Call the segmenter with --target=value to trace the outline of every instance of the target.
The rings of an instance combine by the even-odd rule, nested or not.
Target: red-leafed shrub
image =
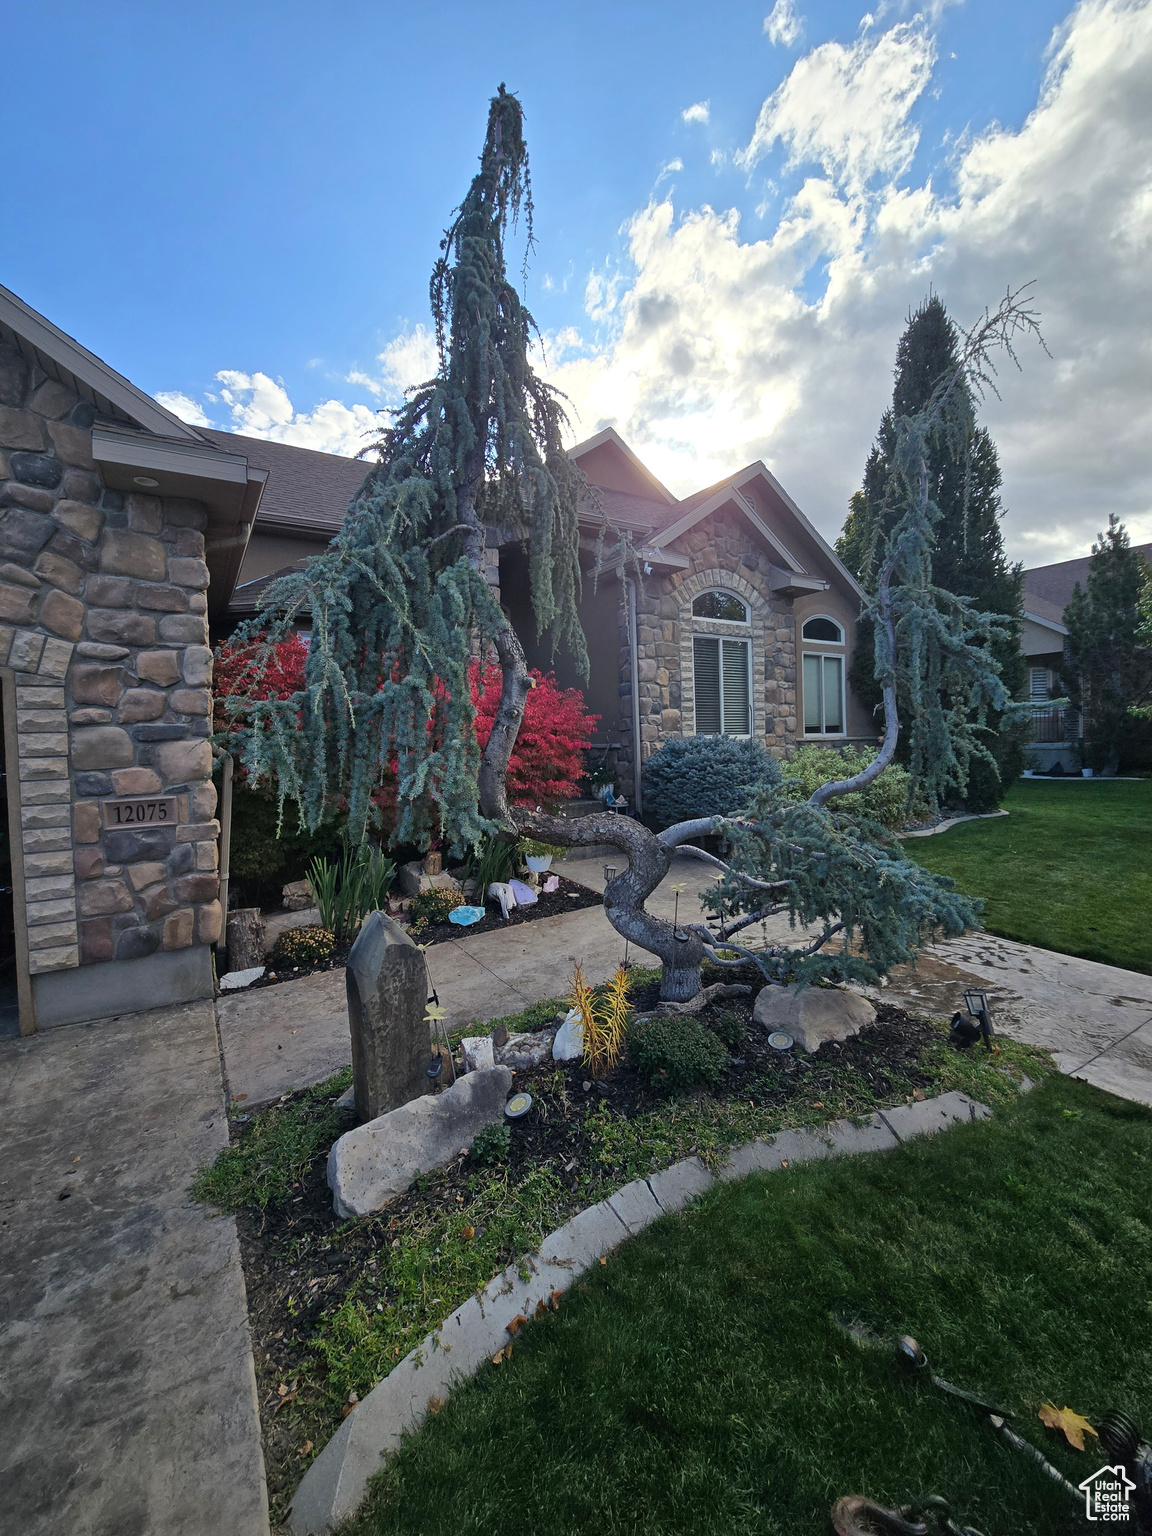
[[[584,756],[600,717],[585,711],[583,695],[577,688],[559,690],[553,676],[532,670],[535,685],[528,693],[524,714],[506,777],[508,800],[514,804],[540,805],[576,797],[584,767]],[[473,668],[471,677],[478,743],[483,750],[490,735],[500,697],[502,680],[500,667],[491,664],[481,676],[479,666]]]
[[[303,688],[308,649],[298,634],[291,634],[270,648],[260,640],[238,645],[224,641],[215,650],[213,672],[214,722],[218,732],[234,728],[240,717],[227,711],[222,702],[226,697],[235,696],[253,700],[289,697]]]

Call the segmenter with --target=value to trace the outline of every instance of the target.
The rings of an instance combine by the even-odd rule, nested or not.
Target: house
[[[221,933],[211,722],[211,643],[259,610],[269,578],[322,551],[369,467],[361,461],[187,425],[4,288],[0,288],[0,688],[10,841],[9,918],[0,907],[0,972],[23,1031],[213,994],[211,950]],[[640,803],[640,763],[670,737],[720,732],[752,737],[785,755],[802,741],[874,743],[876,727],[846,683],[862,591],[768,468],[758,462],[683,500],[670,493],[609,428],[571,450],[589,482],[581,519],[582,617],[592,664],[585,698],[601,719],[598,743],[625,794]],[[509,609],[532,665],[555,669],[561,684],[579,683],[570,656],[553,657],[537,640],[528,607],[523,529],[488,530],[487,575]],[[610,572],[594,580],[598,529],[604,516],[631,535],[643,575],[621,587]]]
[[[561,686],[579,686],[600,723],[594,750],[617,771],[619,788],[637,804],[641,798],[632,743],[639,738],[641,764],[669,736],[720,733],[755,737],[783,755],[805,740],[837,745],[875,743],[877,732],[869,714],[852,695],[847,680],[862,592],[855,580],[768,469],[758,462],[683,500],[664,487],[610,427],[570,450],[589,482],[581,517],[581,561],[584,579],[579,611],[589,650],[589,679],[580,677],[572,660],[537,639],[529,601],[524,531],[510,526],[489,529],[489,578],[506,604],[531,666],[554,671]],[[267,583],[321,550],[339,525],[348,501],[368,469],[362,462],[211,431],[211,441],[268,469],[269,479],[228,614],[237,620],[259,611]],[[632,540],[643,575],[621,587],[614,571],[594,571],[598,532],[605,517]]]
[[[1060,761],[1065,769],[1072,767],[1080,746],[1081,728],[1078,714],[1073,710],[1050,707],[1049,700],[1062,695],[1061,674],[1068,631],[1062,618],[1077,585],[1086,589],[1091,557],[1078,558],[1024,571],[1023,601],[1024,621],[1020,640],[1027,664],[1029,693],[1033,706],[1033,742],[1029,754],[1038,768],[1046,771]],[[1148,559],[1152,559],[1152,543],[1134,547]]]

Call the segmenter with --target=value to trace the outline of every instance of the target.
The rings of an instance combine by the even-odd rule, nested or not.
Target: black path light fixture
[[[978,1020],[985,1046],[988,1051],[995,1049],[992,1043],[994,1032],[991,1018],[987,991],[983,988],[967,987],[964,991],[965,1005],[969,1013]]]

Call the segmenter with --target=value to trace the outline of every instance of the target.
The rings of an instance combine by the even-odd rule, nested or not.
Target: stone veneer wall
[[[769,579],[772,564],[766,552],[747,535],[733,514],[714,514],[677,540],[676,548],[691,556],[689,570],[645,578],[643,591],[637,591],[637,616],[641,762],[646,761],[667,738],[694,734],[692,633],[712,633],[753,640],[753,733],[778,757],[791,751],[797,739],[797,685],[795,629],[791,599],[772,592]],[[731,590],[746,600],[752,611],[751,626],[722,626],[691,619],[692,598],[714,587]],[[621,630],[620,664],[621,732],[627,746],[624,756],[630,769],[632,746],[630,657],[626,629]]]
[[[219,935],[216,796],[211,780],[210,715],[211,654],[207,644],[205,509],[196,502],[119,493],[103,487],[91,455],[92,406],[11,351],[0,346],[0,663],[14,675],[18,763],[8,762],[10,797],[18,784],[29,968],[33,977],[99,962],[130,960],[214,943]],[[161,795],[176,797],[176,825],[105,830],[101,804],[106,797]]]

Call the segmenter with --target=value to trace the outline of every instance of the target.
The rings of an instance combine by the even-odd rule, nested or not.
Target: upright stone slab
[[[430,1055],[430,1036],[425,1014],[428,991],[427,972],[423,954],[398,924],[379,911],[368,915],[352,948],[345,968],[357,1118],[363,1123],[375,1119],[425,1093],[428,1087],[426,1072]]]

